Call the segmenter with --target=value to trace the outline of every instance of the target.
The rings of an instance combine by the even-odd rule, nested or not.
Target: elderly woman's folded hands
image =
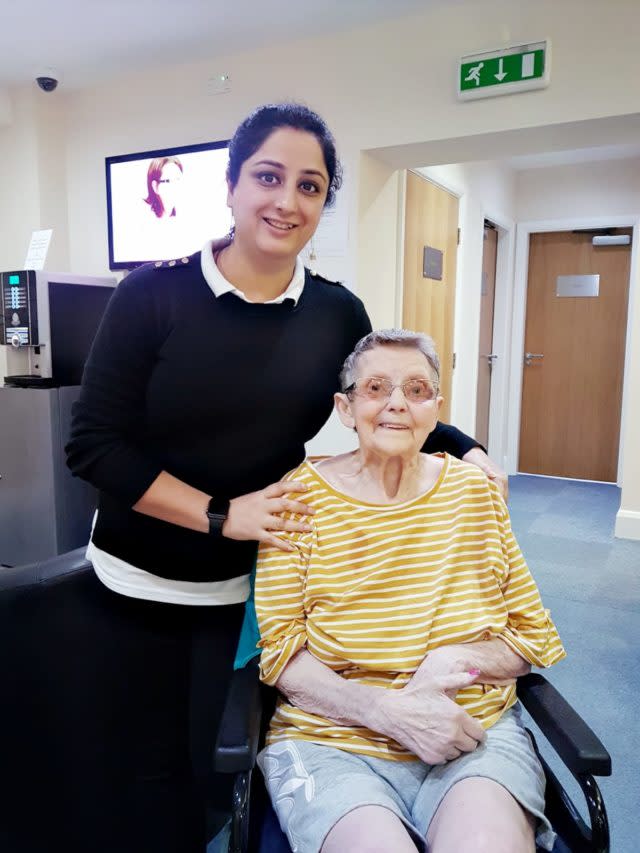
[[[475,681],[478,670],[437,676],[433,676],[424,671],[418,679],[417,674],[400,690],[381,690],[373,712],[374,716],[371,727],[395,740],[428,764],[440,764],[458,757],[462,752],[472,752],[485,737],[485,732],[479,722],[453,701],[457,692]]]
[[[395,740],[428,764],[438,764],[455,758],[464,752],[471,752],[485,739],[485,732],[479,722],[454,701],[458,692],[476,681],[500,685],[512,683],[516,678],[530,670],[530,665],[498,637],[473,643],[445,645],[431,650],[405,687],[399,690],[383,691],[376,703],[371,727]]]

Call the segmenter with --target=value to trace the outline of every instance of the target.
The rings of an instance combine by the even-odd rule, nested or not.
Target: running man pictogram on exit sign
[[[459,64],[457,85],[459,99],[482,98],[547,87],[550,77],[550,45],[548,41],[516,46],[496,51],[489,51],[462,57]]]

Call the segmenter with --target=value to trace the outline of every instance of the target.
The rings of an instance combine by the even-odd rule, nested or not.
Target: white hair
[[[435,373],[437,379],[439,379],[440,362],[432,338],[425,334],[403,329],[386,329],[373,331],[358,341],[353,351],[345,360],[340,375],[340,388],[344,392],[354,384],[356,369],[358,360],[363,353],[377,347],[390,345],[416,349],[424,355],[428,363]]]

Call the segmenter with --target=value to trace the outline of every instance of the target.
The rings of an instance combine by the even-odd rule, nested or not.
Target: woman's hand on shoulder
[[[470,450],[462,457],[463,461],[469,462],[482,470],[489,479],[495,482],[498,486],[506,503],[508,499],[508,493],[509,489],[508,476],[480,447],[475,447]]]
[[[310,532],[313,528],[303,520],[298,521],[283,518],[283,513],[293,513],[304,516],[313,514],[314,510],[302,501],[293,499],[288,495],[307,492],[308,488],[306,484],[296,481],[284,481],[272,484],[264,489],[240,496],[231,500],[227,518],[221,531],[225,537],[238,540],[253,540],[270,545],[284,551],[293,551],[296,547],[276,534],[280,532]]]

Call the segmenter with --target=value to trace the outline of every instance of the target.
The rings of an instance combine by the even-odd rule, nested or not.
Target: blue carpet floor
[[[612,757],[613,777],[599,780],[609,815],[613,853],[635,853],[639,848],[638,816],[640,809],[640,728],[637,707],[640,690],[640,542],[614,539],[613,532],[621,491],[612,485],[519,475],[511,478],[509,505],[513,529],[565,645],[568,657],[545,673],[602,740]],[[549,750],[543,751],[582,811],[583,797],[577,785]]]
[[[545,605],[550,609],[569,656],[545,673],[597,734],[612,755],[613,777],[598,780],[607,806],[611,828],[612,853],[636,853],[640,847],[638,820],[640,812],[640,724],[637,706],[640,695],[640,542],[613,539],[613,530],[621,492],[616,486],[522,475],[511,477],[509,506],[514,531],[540,589]],[[538,738],[542,751],[581,811],[586,813],[580,789],[551,750]],[[210,844],[209,853],[226,850],[227,837],[220,837]]]

